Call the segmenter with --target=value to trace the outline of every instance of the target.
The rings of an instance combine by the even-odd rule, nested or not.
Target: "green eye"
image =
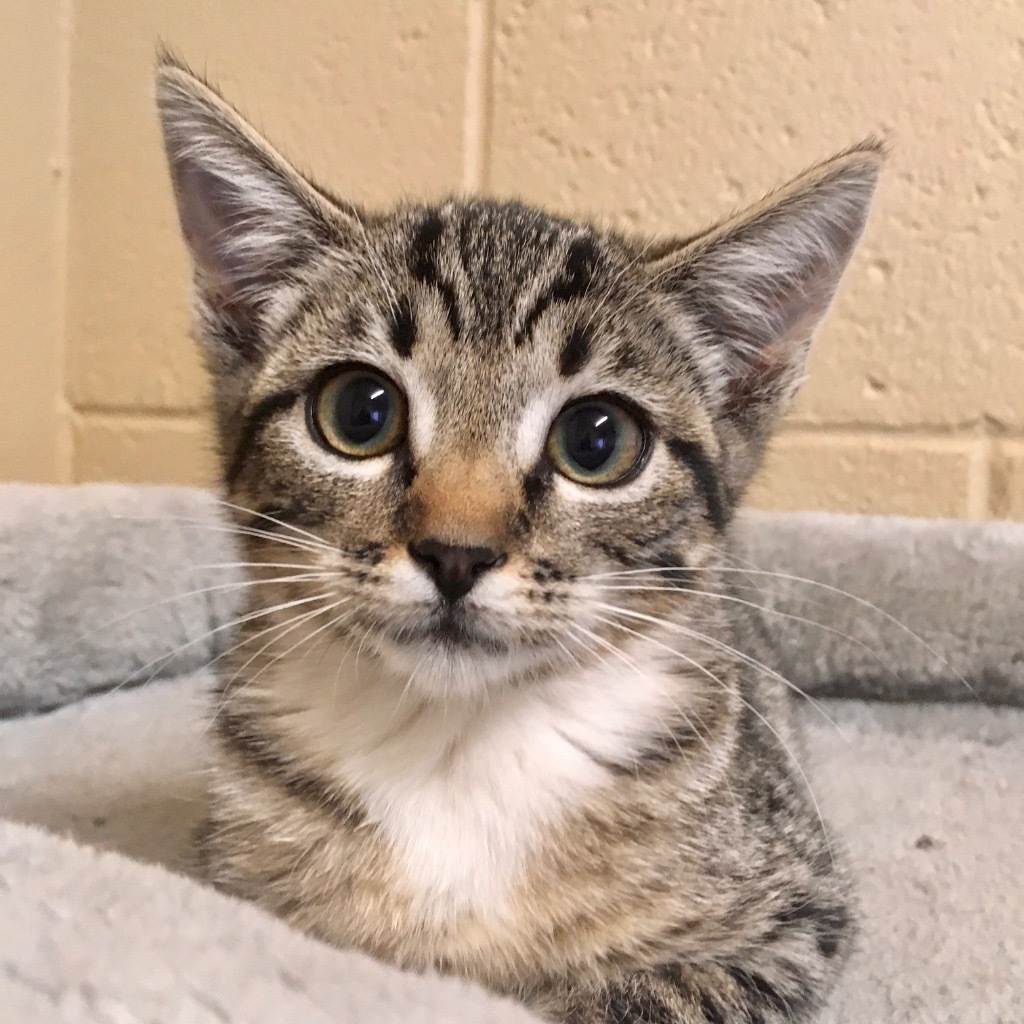
[[[554,423],[547,446],[549,456],[560,473],[577,483],[592,486],[606,486],[622,482],[641,465],[647,446],[645,433],[636,417],[612,400],[601,398],[587,398],[566,407]]]
[[[381,374],[364,367],[352,367],[335,372],[327,377],[312,394],[309,411],[312,430],[317,439],[333,450],[351,458],[368,458],[383,455],[397,446],[405,437],[407,412],[405,398],[394,384]]]

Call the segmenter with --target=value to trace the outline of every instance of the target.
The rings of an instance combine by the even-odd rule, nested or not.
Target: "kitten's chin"
[[[448,630],[440,629],[409,635],[408,631],[399,637],[380,635],[374,643],[377,653],[386,668],[397,675],[407,677],[409,689],[429,699],[469,699],[484,695],[491,690],[539,678],[551,670],[554,654],[537,647],[524,648],[464,634],[450,635]]]

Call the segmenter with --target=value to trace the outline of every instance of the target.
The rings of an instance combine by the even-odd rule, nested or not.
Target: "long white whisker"
[[[324,538],[264,512],[259,511],[221,499],[215,499],[219,505],[248,515],[259,517],[291,531],[298,535],[308,539],[318,546],[330,547]]]
[[[670,694],[666,694],[675,709],[687,726],[698,736],[710,755],[715,755],[708,737],[699,729],[695,728],[689,716],[678,701]],[[606,617],[598,616],[598,621],[613,628],[627,632],[645,642],[648,638],[642,634]],[[617,646],[606,641],[598,635],[586,630],[585,632],[622,657],[624,656]],[[685,752],[676,737],[671,736],[681,756],[685,757]],[[643,675],[643,671],[632,661],[627,659],[627,663],[632,667],[637,674]],[[584,629],[577,624],[569,624],[578,629]],[[732,787],[728,784],[731,792]]]
[[[254,586],[297,581],[319,578],[327,574],[320,571],[311,571],[301,575],[260,580],[243,579],[196,589],[167,597],[124,614],[69,640],[56,651],[43,665],[44,669],[53,665],[56,661],[78,645],[114,627],[155,609],[187,599],[201,596],[206,594],[231,590],[241,590]],[[208,632],[193,642],[209,637],[212,634]],[[167,657],[179,652],[183,648],[178,648]],[[308,565],[299,568],[312,569]]]
[[[309,639],[308,635],[301,637],[298,642],[281,653],[277,654],[252,677],[244,680],[237,689],[232,689],[230,685],[239,678],[258,657],[279,641],[317,616],[332,611],[352,599],[347,597],[297,615],[281,625],[287,627],[281,634],[272,637],[241,666],[234,673],[227,681],[220,684],[221,697],[211,717],[211,723],[214,722],[227,705],[233,694],[252,685],[268,669],[277,664]],[[317,598],[324,600],[329,599],[323,594],[316,594]],[[326,626],[331,626],[333,621],[329,620]]]
[[[277,532],[233,524],[226,521],[215,522],[195,517],[165,516],[148,516],[116,514],[110,518],[117,520],[142,523],[172,523],[186,529],[204,530],[213,533],[226,533],[234,536],[259,538],[284,546],[308,552],[317,553],[327,550],[333,553],[335,549],[324,542],[313,544],[301,538],[284,536]]]
[[[233,629],[257,618],[316,600],[316,597],[307,597],[256,610],[226,623],[222,624],[160,656],[135,671],[130,678],[114,689],[119,688],[156,665],[155,671],[142,682],[147,683],[152,681],[164,666],[163,664],[182,652],[214,635],[229,629]]]
[[[197,571],[209,571],[221,569],[267,568],[300,569],[315,569],[316,567],[309,563],[294,563],[264,562],[258,561],[256,562],[235,562],[213,563],[198,565],[191,567]]]
[[[836,586],[793,574],[746,568],[716,566],[707,571],[714,573],[736,573],[749,576],[767,577],[810,586],[849,600],[875,613],[910,637],[938,661],[952,672],[959,682],[977,697],[973,687],[951,663],[923,638],[894,616],[870,601]],[[652,567],[578,577],[579,581],[589,581],[644,574],[664,574],[682,572],[689,575],[698,570],[682,567],[678,569]],[[802,620],[826,628],[813,620]],[[685,588],[680,588],[680,592],[685,592]]]
[[[297,620],[294,616],[281,622],[272,624],[259,630],[255,633],[248,635],[219,654],[209,662],[207,667],[211,666],[264,636]],[[259,616],[255,615],[247,616],[245,621],[252,621],[257,617],[261,617],[271,612],[277,612],[299,605],[304,605],[316,600],[328,601],[328,595],[322,594],[317,594],[298,602],[289,602],[284,605],[276,606],[266,612],[261,611]]]
[[[579,633],[608,650],[610,654],[614,655],[636,673],[642,675],[643,671],[639,666],[615,645],[598,634],[577,623],[568,623],[569,628]]]
[[[621,591],[651,592],[681,595],[688,594],[698,597],[711,598],[753,609],[762,613],[813,627],[840,638],[858,647],[875,659],[894,679],[898,679],[897,673],[888,666],[881,655],[863,640],[844,631],[810,618],[763,605],[734,595],[717,591],[698,590],[693,588],[661,587],[638,585],[623,585],[600,586],[593,588],[604,592]]]
[[[256,652],[234,672],[230,679],[222,684],[222,691],[227,694],[233,682],[261,655],[268,649],[280,640],[285,633],[280,636],[272,637],[270,641]],[[293,620],[293,624],[287,632],[299,627],[302,623],[313,617],[333,610],[350,601],[352,597],[344,597],[336,601],[315,609]],[[290,652],[295,648],[292,648],[272,660],[271,665]],[[316,595],[322,599],[326,595]],[[251,684],[252,679],[244,681]]]
[[[776,739],[802,778],[817,814],[829,851],[830,860],[834,863],[834,857],[827,827],[814,791],[805,772],[789,746],[768,719],[752,704],[740,694],[736,693],[740,700],[765,726]],[[655,645],[669,653],[683,660],[723,688],[727,688],[725,683],[705,666],[698,661],[672,647],[627,626],[619,622],[608,623]]]
[[[683,624],[647,614],[638,612],[605,602],[597,602],[596,606],[609,611],[663,627],[673,629],[738,659],[743,663],[774,678],[796,694],[807,701],[838,732],[842,733],[837,724],[827,713],[818,701],[780,673],[764,663],[733,646]]]

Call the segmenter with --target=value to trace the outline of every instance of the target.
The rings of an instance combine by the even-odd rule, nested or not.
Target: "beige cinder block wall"
[[[0,71],[4,87],[0,96],[0,437],[0,478],[47,482],[66,478],[70,468],[69,449],[61,427],[67,421],[63,413],[63,263],[66,250],[66,77],[68,26],[60,0],[5,0],[0,6]]]
[[[186,262],[177,235],[150,98],[153,45],[161,37],[220,84],[291,156],[336,189],[366,203],[469,187],[510,194],[655,232],[691,231],[874,129],[891,131],[896,150],[868,234],[812,359],[811,378],[752,495],[760,506],[979,517],[1024,514],[1024,213],[1024,7],[1016,0],[792,0],[708,3],[559,0],[407,0],[400,2],[293,0],[289,5],[222,0],[186,5],[166,0],[60,0],[73,14],[67,67],[66,275],[62,280],[68,444],[64,469],[72,478],[209,483],[212,477],[200,365],[186,337]],[[20,462],[3,455],[0,475],[18,475]],[[4,365],[0,396],[19,389]]]

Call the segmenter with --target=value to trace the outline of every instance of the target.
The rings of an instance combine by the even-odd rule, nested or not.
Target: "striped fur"
[[[219,750],[201,856],[215,884],[256,901],[322,939],[413,968],[438,968],[518,997],[561,1024],[772,1024],[813,1020],[849,950],[853,925],[843,864],[805,789],[782,683],[732,653],[744,645],[729,604],[729,523],[772,430],[799,382],[809,345],[862,229],[882,156],[871,141],[816,167],[754,209],[692,239],[650,243],[513,202],[462,198],[371,213],[342,202],[298,174],[209,87],[168,57],[159,70],[159,107],[182,227],[193,258],[195,326],[213,378],[225,480],[256,586],[217,697]],[[327,450],[309,426],[311,390],[331,366],[365,363],[401,388],[408,406],[407,438],[389,454],[358,461]],[[643,461],[618,486],[588,487],[559,474],[546,445],[554,417],[572,401],[609,395],[632,410],[644,433]],[[496,553],[467,595],[445,605],[412,544]]]

